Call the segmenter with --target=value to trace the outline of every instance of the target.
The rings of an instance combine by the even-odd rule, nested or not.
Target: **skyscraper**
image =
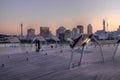
[[[33,40],[35,36],[35,29],[31,28],[27,30],[27,37],[29,40]]]
[[[50,36],[50,32],[49,27],[40,27],[40,36],[41,36],[45,38],[51,37]]]
[[[65,40],[69,39],[67,38],[72,38],[72,31],[68,30],[67,30],[65,32]]]
[[[65,39],[65,34],[66,28],[62,26],[60,27],[56,30],[56,36],[62,41],[66,40]]]
[[[59,39],[59,34],[64,33],[66,30],[66,28],[62,26],[60,27],[56,30],[56,35]]]
[[[87,27],[87,34],[92,34],[92,25],[90,23]]]
[[[77,25],[78,30],[79,28],[79,33],[82,34],[84,33],[84,26],[82,25]]]
[[[80,34],[79,33],[79,29],[77,28],[73,28],[72,31],[72,38],[74,39],[78,38]]]

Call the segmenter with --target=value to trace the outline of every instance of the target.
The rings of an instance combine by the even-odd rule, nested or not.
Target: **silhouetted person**
[[[36,46],[36,52],[39,52],[40,48],[40,41],[38,39],[35,44]]]

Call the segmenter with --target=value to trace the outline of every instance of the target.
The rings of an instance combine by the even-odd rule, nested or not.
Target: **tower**
[[[62,41],[66,40],[65,39],[65,34],[66,28],[64,26],[60,26],[56,31],[56,36]]]
[[[103,18],[103,30],[106,31],[105,26],[105,20]]]
[[[21,24],[21,36],[23,36],[23,24]]]
[[[31,28],[27,30],[27,37],[29,40],[33,40],[35,36],[35,29]]]
[[[87,27],[87,34],[92,34],[92,25],[90,23]]]
[[[50,32],[49,27],[40,27],[40,36],[44,37],[45,38],[49,38],[50,36]]]
[[[82,25],[77,25],[78,30],[79,28],[79,33],[82,34],[84,33],[84,26]]]

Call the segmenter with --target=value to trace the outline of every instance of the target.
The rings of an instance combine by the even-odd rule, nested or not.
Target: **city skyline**
[[[49,27],[53,34],[56,34],[56,29],[61,26],[63,26],[70,30],[78,25],[83,25],[85,29],[84,29],[85,31],[83,32],[86,32],[87,26],[88,24],[92,24],[93,28],[93,32],[95,32],[97,30],[102,30],[103,26],[102,24],[102,20],[105,19],[109,26],[108,31],[116,31],[120,24],[120,9],[119,11],[120,5],[119,6],[120,1],[118,0],[75,0],[77,1],[71,0],[72,1],[66,0],[25,0],[0,0],[0,33],[13,34],[20,34],[20,25],[22,22],[24,29],[24,34],[26,34],[28,28],[34,28],[36,32],[36,34],[39,34],[40,27],[42,26]]]

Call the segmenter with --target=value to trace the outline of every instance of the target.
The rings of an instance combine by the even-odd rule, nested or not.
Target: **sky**
[[[93,32],[97,31],[95,30],[100,30],[103,28],[102,25],[102,20],[105,19],[108,23],[108,27],[107,31],[113,31],[117,30],[117,29],[120,24],[120,4],[119,6],[120,0],[0,0],[0,34],[15,34],[19,35],[20,33],[20,24],[23,23],[24,29],[24,34],[26,34],[28,28],[34,28],[36,32],[36,34],[39,34],[40,32],[40,26],[46,27],[46,26],[50,28],[51,32],[54,34],[56,33],[56,29],[62,26],[66,27],[66,28],[71,30],[78,25],[84,25],[85,32],[86,32],[86,28],[88,24],[91,24],[93,27]]]

